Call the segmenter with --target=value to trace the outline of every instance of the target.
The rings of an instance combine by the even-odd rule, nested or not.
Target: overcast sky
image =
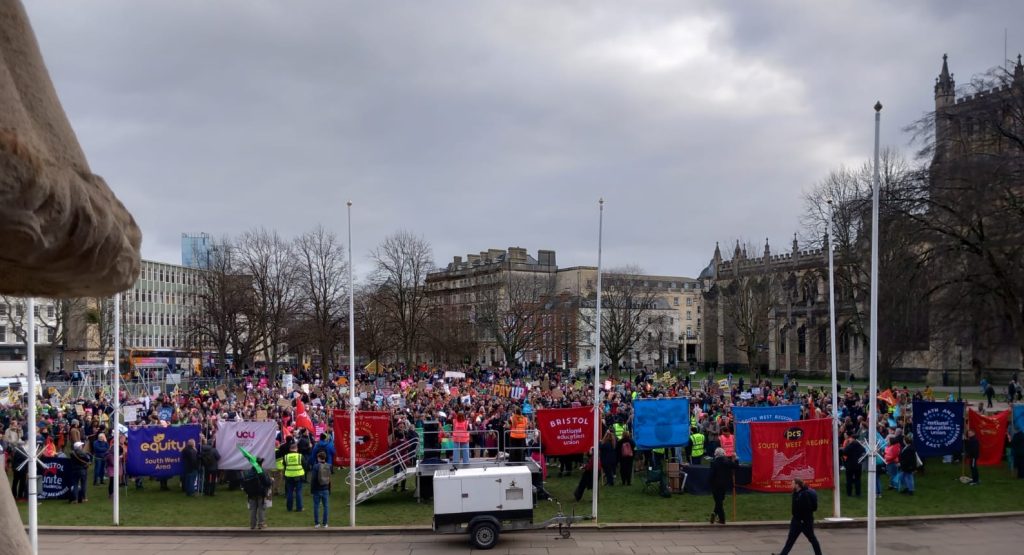
[[[436,263],[490,248],[555,249],[559,266],[597,264],[598,197],[605,197],[604,262],[607,267],[635,264],[651,273],[697,276],[720,240],[728,257],[736,239],[761,244],[767,236],[775,253],[786,252],[799,225],[802,192],[840,164],[859,164],[872,154],[873,102],[883,101],[883,144],[907,148],[908,137],[899,130],[933,107],[933,84],[945,52],[959,81],[1003,62],[1005,26],[1024,22],[1024,1],[709,2],[263,1],[24,0],[52,78],[94,172],[103,175],[144,231],[143,257],[180,263],[180,233],[204,231],[220,237],[263,224],[291,237],[319,223],[345,237],[345,200],[354,200],[354,248],[357,272],[366,274],[368,251],[388,234],[403,227],[431,241]],[[1024,48],[1024,26],[1008,29],[1010,56]]]

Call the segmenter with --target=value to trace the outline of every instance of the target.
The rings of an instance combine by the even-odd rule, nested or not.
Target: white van
[[[27,370],[27,365],[26,361],[0,361],[0,389],[9,388],[23,391],[27,391],[28,387]],[[37,374],[36,379],[36,383],[41,385]]]

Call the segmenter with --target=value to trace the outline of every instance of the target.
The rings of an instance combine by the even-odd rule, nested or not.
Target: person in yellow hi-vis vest
[[[705,436],[696,428],[692,428],[690,440],[691,441],[690,464],[696,465],[700,465],[705,451]]]
[[[284,456],[283,469],[285,479],[286,493],[286,507],[288,511],[292,511],[294,506],[295,511],[303,512],[303,504],[302,491],[305,480],[306,470],[304,457],[298,451],[298,443],[292,443],[289,448],[289,452]]]

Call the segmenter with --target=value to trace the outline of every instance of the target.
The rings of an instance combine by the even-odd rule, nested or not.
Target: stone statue
[[[140,272],[141,232],[132,217],[100,177],[92,173],[55,92],[24,9],[19,0],[0,0],[0,294],[55,297],[105,296],[130,288]]]
[[[140,272],[141,233],[132,217],[99,176],[93,175],[56,95],[24,9],[19,0],[0,0],[0,294],[58,297],[85,296],[105,296],[130,288]],[[30,553],[30,546],[5,474],[0,471],[0,555]]]

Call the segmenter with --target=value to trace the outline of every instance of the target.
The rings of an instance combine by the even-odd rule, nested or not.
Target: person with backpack
[[[822,550],[813,530],[814,513],[817,509],[818,502],[816,492],[805,484],[802,479],[793,479],[792,506],[792,516],[789,533],[784,548],[776,555],[788,555],[800,534],[805,535],[810,543],[815,555],[822,555]]]
[[[203,445],[201,455],[201,459],[203,467],[203,493],[207,496],[214,496],[219,472],[219,465],[220,455],[212,441]]]
[[[258,528],[262,530],[266,527],[265,518],[266,499],[272,485],[271,480],[266,471],[258,472],[255,467],[248,470],[244,475],[242,481],[242,488],[247,497],[250,519],[250,529],[254,530]],[[262,468],[264,459],[259,458],[256,463]]]
[[[326,454],[328,464],[332,466],[335,459],[335,449],[333,441],[331,440],[326,432],[322,432],[319,436],[319,440],[313,448],[311,458],[308,464],[311,466],[316,463],[318,454],[320,452],[325,452]]]
[[[312,481],[310,490],[313,502],[314,528],[328,528],[329,500],[331,481],[331,466],[327,461],[327,452],[322,450],[317,452],[317,460],[311,469]],[[322,520],[320,517],[320,506],[323,510],[323,515]]]

